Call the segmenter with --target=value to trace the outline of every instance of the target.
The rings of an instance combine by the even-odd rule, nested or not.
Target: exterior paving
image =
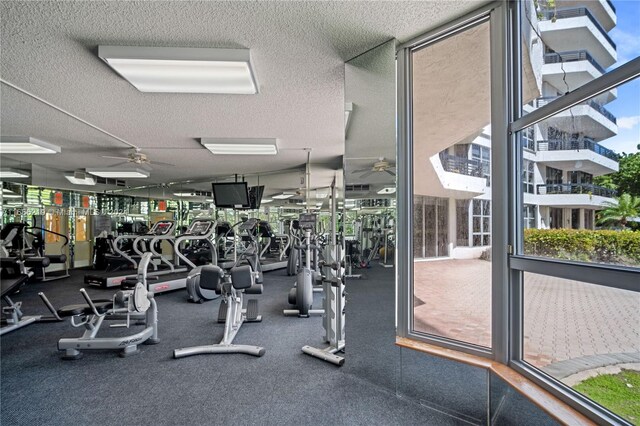
[[[526,361],[559,378],[576,372],[579,368],[588,369],[612,363],[636,360],[640,351],[640,293],[606,287],[525,272],[524,309],[524,352]],[[491,287],[490,283],[491,263],[483,260],[445,260],[414,262],[414,327],[416,331],[434,334],[482,346],[490,346],[491,338]]]

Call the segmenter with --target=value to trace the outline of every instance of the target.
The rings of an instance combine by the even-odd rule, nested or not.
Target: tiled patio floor
[[[540,368],[556,362],[596,355],[640,352],[640,293],[621,290],[528,273],[525,276],[525,301],[524,342],[525,360]],[[489,346],[491,341],[490,324],[491,319],[490,292],[491,263],[483,260],[446,260],[415,262],[414,267],[415,330],[447,337],[483,346]]]

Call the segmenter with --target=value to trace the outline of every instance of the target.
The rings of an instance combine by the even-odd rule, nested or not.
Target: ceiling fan
[[[363,173],[360,177],[362,178],[366,178],[372,175],[377,172],[384,172],[390,174],[388,175],[396,176],[395,171],[392,171],[392,169],[395,169],[395,165],[388,162],[383,157],[379,157],[377,162],[376,162],[369,168],[352,171],[352,174]]]
[[[119,163],[107,167],[115,167],[131,163],[139,166],[146,169],[152,170],[152,165],[175,166],[174,164],[156,161],[152,162],[148,159],[147,155],[142,153],[140,149],[134,148],[126,157],[110,156],[100,156],[103,158],[126,160]]]

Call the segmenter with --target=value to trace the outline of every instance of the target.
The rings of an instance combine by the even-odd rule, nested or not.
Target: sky
[[[640,142],[640,77],[632,81],[618,87],[618,98],[605,106],[610,111],[617,117],[618,135],[603,141],[599,144],[618,152],[634,153],[639,152],[637,146]],[[612,0],[616,9],[617,25],[608,33],[616,44],[617,48],[618,61],[608,71],[640,56],[640,0]]]

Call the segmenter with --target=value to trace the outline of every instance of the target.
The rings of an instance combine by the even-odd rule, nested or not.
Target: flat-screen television
[[[212,183],[212,188],[215,207],[220,208],[248,209],[251,207],[249,197],[247,182],[235,182],[233,183]]]
[[[260,208],[262,198],[265,186],[255,186],[249,188],[249,193],[250,209],[255,210]]]

